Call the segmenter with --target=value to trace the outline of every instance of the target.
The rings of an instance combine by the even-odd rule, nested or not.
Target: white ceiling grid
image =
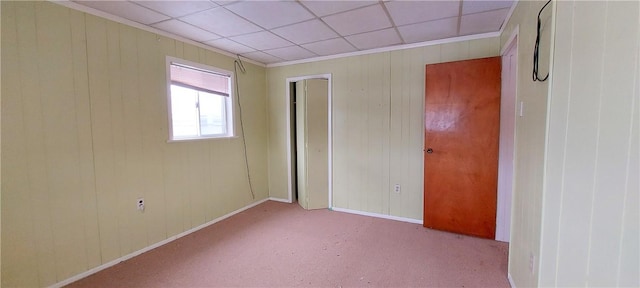
[[[326,56],[440,39],[499,31],[514,1],[510,0],[385,1],[328,1],[322,0],[270,1],[74,1],[100,11],[156,28],[219,49],[267,64]]]

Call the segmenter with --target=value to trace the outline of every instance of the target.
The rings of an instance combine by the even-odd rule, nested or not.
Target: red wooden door
[[[501,61],[499,57],[426,65],[425,105],[424,208],[424,227],[493,239],[495,236],[497,188]]]

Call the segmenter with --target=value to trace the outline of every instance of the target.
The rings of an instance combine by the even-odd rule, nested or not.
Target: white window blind
[[[230,93],[229,80],[230,75],[223,75],[195,68],[172,63],[170,67],[171,78],[172,84],[177,85],[196,90],[228,97]]]

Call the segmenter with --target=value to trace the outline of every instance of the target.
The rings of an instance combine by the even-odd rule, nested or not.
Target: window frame
[[[235,90],[234,73],[230,71],[215,67],[190,61],[175,57],[170,56],[166,56],[166,94],[167,104],[168,126],[168,138],[167,142],[178,142],[204,140],[215,139],[222,139],[237,138],[234,118],[235,112]],[[227,98],[225,101],[225,110],[227,133],[223,134],[209,135],[202,135],[190,137],[180,137],[176,138],[174,135],[173,122],[173,117],[171,93],[171,87],[173,84],[173,80],[171,76],[171,64],[175,64],[189,68],[193,68],[198,70],[202,70],[229,77],[229,96],[222,96]],[[201,133],[200,123],[198,119],[198,133]],[[198,107],[197,113],[200,115],[200,108]],[[179,86],[190,89],[192,88],[180,85]]]

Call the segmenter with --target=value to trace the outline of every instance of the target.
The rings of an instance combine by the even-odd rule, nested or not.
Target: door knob
[[[429,148],[425,151],[429,154],[433,153],[433,149],[431,148]]]

